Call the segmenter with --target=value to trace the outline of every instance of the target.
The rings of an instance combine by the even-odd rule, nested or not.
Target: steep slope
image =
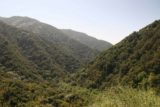
[[[80,79],[81,84],[85,85],[85,86],[97,88],[102,88],[113,85],[121,84],[126,85],[130,85],[134,87],[136,87],[141,86],[146,88],[149,87],[153,87],[160,88],[160,21],[155,21],[155,22],[147,26],[139,31],[140,32],[135,32],[131,34],[122,41],[108,50],[104,52],[98,57],[93,61],[82,71]]]
[[[91,48],[99,51],[103,51],[108,49],[113,45],[111,43],[101,40],[99,40],[93,37],[87,35],[87,34],[79,32],[72,30],[66,29],[62,29],[63,32],[69,36],[69,37],[74,39],[82,43],[83,44],[84,44]]]
[[[33,63],[29,60],[23,55],[22,56],[22,51],[19,46],[20,38],[21,40],[22,35],[25,36],[31,36],[26,33],[15,28],[9,26],[2,22],[0,22],[0,68],[4,71],[12,71],[18,73],[16,74],[21,74],[21,75],[26,77],[28,78],[32,77],[31,78],[38,74],[34,72],[36,67],[34,63]]]
[[[64,79],[70,74],[74,67],[80,67],[80,62],[60,49],[54,45],[43,40],[36,34],[25,31],[6,24],[6,23],[0,21],[0,107],[35,107],[33,106],[42,107],[70,107],[71,105],[74,107],[81,107],[86,104],[88,100],[86,96],[86,92],[80,90],[76,90],[80,88],[79,87],[71,89],[72,87],[66,86],[62,84]]]
[[[81,62],[81,64],[85,63],[91,60],[97,55],[97,51],[92,49],[85,45],[67,36],[60,30],[52,26],[38,21],[34,19],[28,17],[24,17],[14,16],[15,17],[7,18],[0,18],[0,20],[1,20],[8,24],[24,30],[38,34],[41,38],[42,39],[48,43],[50,43],[54,45],[58,48],[62,50],[64,52],[69,54]],[[59,63],[63,63],[63,60],[62,62]]]
[[[38,77],[41,76],[45,79],[50,80],[55,80],[58,78],[62,78],[67,75],[65,74],[68,72],[70,73],[75,71],[77,69],[82,66],[82,62],[81,62],[75,58],[70,54],[66,52],[60,48],[57,48],[57,45],[47,42],[41,38],[37,35],[33,33],[28,32],[8,25],[2,22],[0,22],[0,50],[0,68],[1,68],[5,71],[12,71],[24,77],[28,78],[33,77],[32,79],[38,76]]]

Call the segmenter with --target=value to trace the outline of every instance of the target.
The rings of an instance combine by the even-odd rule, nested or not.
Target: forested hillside
[[[33,19],[21,17],[13,17],[8,19],[0,18],[0,27],[0,107],[74,107],[139,107],[160,107],[160,96],[159,98],[160,88],[160,21],[156,21],[137,32],[134,32],[119,43],[98,55],[99,52],[92,48],[69,37],[59,30],[49,25],[45,24]]]
[[[0,18],[0,20],[1,20],[6,23],[10,25],[27,31],[37,34],[43,41],[51,46],[55,47],[63,53],[68,54],[70,56],[75,57],[73,58],[83,63],[85,63],[93,59],[98,53],[97,51],[92,49],[85,45],[71,38],[70,38],[66,35],[60,30],[50,25],[46,24],[34,19],[27,17],[13,16],[15,17],[5,18]],[[63,61],[62,61],[58,63],[63,63]]]
[[[79,90],[80,87],[73,87],[62,82],[71,79],[68,77],[80,67],[82,67],[83,63],[75,58],[71,55],[57,47],[51,43],[49,43],[42,39],[39,35],[20,29],[15,28],[0,21],[0,107],[35,107],[33,106],[41,107],[80,107],[87,104],[87,96],[83,93],[87,93],[86,89]]]
[[[108,50],[104,52],[103,52],[82,71],[82,74],[80,80],[81,83],[86,86],[96,88],[104,88],[108,86],[119,85],[129,85],[133,87],[139,87],[150,88],[148,87],[160,88],[160,21],[158,20],[137,32],[134,32],[127,37],[119,43]]]
[[[29,75],[30,71],[38,73],[36,71],[43,76],[48,79],[54,79],[58,77],[63,78],[63,75],[67,73],[68,72],[72,73],[73,72],[80,67],[82,67],[83,63],[84,60],[81,60],[77,58],[63,49],[63,46],[62,48],[58,48],[58,46],[51,42],[46,41],[36,34],[28,32],[9,26],[2,22],[0,22],[0,37],[1,43],[0,41],[1,49],[0,47],[1,52],[0,61],[1,66],[3,69],[15,71],[24,75],[25,76]],[[85,47],[83,48],[89,51],[88,47],[83,46]],[[32,73],[31,76],[33,76]]]

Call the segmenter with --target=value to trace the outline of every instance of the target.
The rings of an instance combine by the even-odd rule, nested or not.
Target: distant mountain
[[[60,35],[57,40],[53,38],[56,36],[48,35],[44,36],[39,33],[33,33],[17,28],[13,27],[2,22],[0,22],[0,53],[0,68],[3,68],[3,70],[8,71],[12,71],[17,73],[27,78],[34,77],[31,79],[35,78],[34,75],[40,77],[37,75],[41,75],[44,79],[55,80],[58,78],[62,78],[68,74],[66,73],[70,73],[74,72],[81,67],[90,60],[96,55],[96,52],[84,45],[72,39],[71,39],[60,33],[54,32]],[[59,39],[65,39],[64,42]]]
[[[73,69],[72,66],[76,67],[80,66],[80,62],[71,56],[66,54],[59,49],[58,49],[53,45],[42,40],[39,36],[29,32],[27,32],[23,30],[15,28],[6,24],[2,22],[0,22],[0,47],[0,68],[5,71],[11,71],[16,73],[22,76],[29,78],[34,76],[34,73],[36,76],[41,74],[45,77],[48,73],[48,78],[53,77],[53,74],[57,76],[65,73],[64,71],[70,70]],[[65,65],[68,63],[64,62],[63,64],[58,62],[62,62],[60,61],[64,60],[75,63],[70,66]],[[69,67],[65,69],[64,69],[63,65]],[[63,57],[58,58],[59,55]]]
[[[80,79],[81,84],[85,85],[86,86],[97,88],[103,88],[109,86],[120,84],[126,85],[130,85],[133,87],[153,87],[160,88],[160,21],[155,21],[155,22],[149,25],[142,29],[138,32],[134,32],[127,37],[119,43],[108,50],[103,52],[93,61],[83,70]]]
[[[78,32],[73,30],[67,29],[63,29],[61,30],[71,38],[76,40],[82,43],[83,44],[84,44],[93,49],[95,49],[99,51],[103,51],[108,49],[113,45],[111,43],[101,40],[99,40],[84,33]]]
[[[81,43],[88,46],[89,47],[95,50],[101,51],[106,50],[112,46],[112,44],[108,42],[101,40],[99,40],[84,33],[79,32],[67,29],[64,29],[60,30],[52,26],[48,25],[44,23],[42,23],[34,19],[28,17],[24,17],[14,16],[10,18],[6,18],[0,17],[0,21],[1,20],[13,26],[16,26],[17,28],[21,28],[25,30],[31,31],[35,33],[39,33],[44,35],[43,36],[49,35],[51,34],[55,36],[56,36],[56,35],[55,31],[56,32],[60,33],[60,35],[66,35],[65,36],[67,35],[68,37],[80,42]],[[63,41],[62,38],[59,38],[62,36],[56,38],[61,40],[58,41]],[[61,33],[63,32],[64,34]]]
[[[87,62],[93,59],[98,53],[98,51],[94,50],[83,44],[71,38],[66,35],[60,30],[52,26],[38,21],[34,19],[28,17],[24,17],[14,16],[15,17],[7,18],[0,18],[0,20],[1,20],[6,23],[10,25],[27,31],[32,32],[38,35],[39,35],[40,39],[44,41],[47,45],[52,47],[53,44],[56,48],[57,49],[62,50],[59,52],[65,53],[69,56],[71,56],[76,60],[82,65],[83,65]],[[63,59],[65,60],[61,61],[56,61],[61,64],[68,60]],[[60,55],[59,57],[56,58],[60,58]],[[66,66],[62,67],[65,68],[65,67]]]

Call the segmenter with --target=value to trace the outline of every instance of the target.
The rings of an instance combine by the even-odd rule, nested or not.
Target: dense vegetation
[[[150,87],[155,88],[158,90],[160,87],[160,21],[155,21],[155,22],[149,25],[142,29],[138,32],[134,32],[122,41],[108,50],[104,52],[87,66],[86,69],[82,70],[82,74],[80,78],[80,82],[84,85],[89,87],[98,88],[103,88],[105,87],[119,84],[124,85],[129,85],[135,88],[136,87],[141,87],[146,88],[146,89]]]
[[[0,107],[73,107],[144,107],[160,107],[160,102],[159,92],[160,86],[160,21],[156,21],[138,32],[134,32],[122,41],[108,50],[103,52],[94,60],[93,59],[98,53],[97,51],[75,40],[70,38],[59,30],[51,26],[29,18],[15,17],[7,19],[0,18],[5,22],[0,22]],[[84,65],[90,61],[91,61],[85,68]]]
[[[28,31],[16,28],[6,24],[0,21],[0,106],[3,107],[23,107],[21,106],[28,107],[33,107],[37,106],[44,107],[71,107],[69,106],[80,107],[88,102],[86,94],[87,92],[83,95],[85,89],[77,90],[80,88],[70,88],[70,84],[66,86],[62,81],[70,80],[68,74],[72,75],[71,74],[88,61],[92,59],[94,54],[96,54],[96,52],[84,45],[71,39],[68,42],[71,47],[65,47],[66,45],[58,43],[55,44],[55,41],[50,41],[44,38],[37,33],[28,32]],[[77,52],[83,52],[78,55],[74,56],[78,48]],[[74,47],[73,51],[75,51],[73,54],[69,49]],[[80,58],[86,56],[86,59]]]
[[[108,88],[105,90],[101,91],[90,89],[83,88],[76,86],[72,86],[68,84],[62,82],[58,84],[51,84],[46,81],[42,81],[40,85],[39,82],[33,81],[24,81],[20,79],[18,75],[17,75],[12,72],[8,72],[8,73],[1,71],[0,74],[0,106],[3,107],[36,107],[34,106],[41,107],[145,107],[159,107],[160,105],[160,97],[155,94],[153,90],[139,90],[127,87],[120,87],[120,86]]]
[[[83,44],[84,44],[91,48],[99,51],[103,51],[108,49],[113,45],[110,43],[102,40],[98,40],[95,38],[91,37],[84,33],[79,32],[72,30],[66,29],[62,29],[62,31],[66,34],[68,34],[66,35],[82,43]]]
[[[52,84],[46,81],[41,81],[41,83],[38,81],[31,81],[21,80],[18,75],[12,72],[11,71],[6,73],[6,72],[1,71],[0,74],[0,106],[3,107],[56,107],[159,107],[160,105],[160,97],[155,94],[153,90],[140,90],[134,89],[127,87],[112,87],[102,91],[90,89],[88,89],[76,86],[72,86],[63,82],[61,82],[58,84]]]
[[[19,29],[9,26],[2,22],[0,22],[0,52],[0,67],[2,67],[5,69],[15,71],[19,73],[24,74],[23,76],[28,76],[26,75],[33,77],[33,73],[42,75],[45,78],[49,80],[56,80],[56,78],[63,78],[68,72],[71,73],[83,66],[86,63],[94,57],[94,51],[89,48],[86,46],[77,42],[71,40],[69,45],[74,46],[74,50],[73,48],[65,47],[66,45],[59,44],[55,44],[55,42],[49,41],[48,41],[37,34],[32,33]],[[79,52],[79,55],[73,55],[76,53],[78,54],[77,51]],[[72,51],[70,50],[73,49]],[[85,58],[80,58],[83,57]]]
[[[71,65],[73,65],[69,63],[77,64],[76,63],[75,61],[68,63],[70,65],[64,65],[65,62],[65,61],[72,60],[72,59],[77,61],[79,63],[83,65],[85,63],[93,59],[98,53],[97,51],[92,49],[85,45],[71,38],[70,38],[66,35],[60,30],[50,25],[43,23],[31,18],[27,17],[23,17],[13,16],[15,17],[7,18],[0,18],[2,21],[10,25],[27,31],[35,33],[36,36],[37,34],[37,38],[41,39],[42,42],[41,45],[46,45],[47,47],[47,52],[53,55],[54,53],[57,60],[56,62],[61,64],[61,63],[65,66],[63,67],[61,66],[62,68],[70,66],[70,68],[74,67],[74,65],[72,67]],[[54,59],[56,58],[52,58],[50,59]]]
[[[155,95],[154,91],[152,90],[147,90],[149,91],[143,90],[139,90],[127,87],[123,87],[115,86],[117,87],[112,87],[107,89],[107,90],[100,92],[96,92],[95,96],[90,103],[88,107],[159,107],[160,105],[160,97]]]
[[[74,61],[75,59],[70,56],[65,57],[65,53],[63,53],[57,50],[51,50],[55,47],[47,47],[47,44],[42,41],[36,34],[30,33],[10,26],[0,21],[0,107],[36,107],[34,106],[42,107],[70,107],[71,105],[76,107],[80,107],[85,104],[87,100],[84,96],[85,94],[80,93],[79,91],[75,92],[68,87],[66,88],[65,84],[61,81],[67,77],[67,72],[72,72],[66,68],[64,70],[62,67],[64,63],[73,65],[79,63]],[[63,63],[59,64],[57,61],[58,58],[60,58]],[[47,51],[54,52],[54,54],[51,54]],[[61,55],[61,57],[55,55]],[[65,58],[64,61],[61,59]],[[76,90],[76,88],[73,89]]]
[[[11,71],[9,72],[0,71],[0,107],[81,107],[87,104],[88,100],[89,101],[88,96],[89,90],[78,87],[74,87],[66,84],[62,82],[56,85],[43,80],[44,81],[40,81],[30,80],[31,81],[26,80],[22,80],[19,75],[16,74]]]

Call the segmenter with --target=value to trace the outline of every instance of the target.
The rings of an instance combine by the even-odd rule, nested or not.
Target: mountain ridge
[[[63,34],[70,38],[75,40],[89,47],[90,48],[95,49],[99,51],[106,50],[112,46],[112,44],[103,40],[99,40],[86,34],[81,32],[71,30],[73,31],[71,32],[66,32],[69,30],[59,29],[53,26],[37,20],[36,19],[25,16],[14,16],[7,18],[1,17],[0,19],[5,22],[13,26],[24,29],[24,30],[31,31],[35,33],[42,33],[43,35],[44,28],[48,28],[44,30],[46,30],[47,32],[47,29],[49,33],[51,30],[55,32],[55,31],[57,32],[58,31],[62,33],[63,31]],[[42,29],[43,27],[42,31],[40,30],[42,26]]]
[[[90,36],[84,33],[72,30],[73,29],[61,29],[62,31],[63,32],[69,36],[70,37],[88,46],[93,49],[95,49],[99,51],[103,51],[109,49],[112,45],[112,44],[103,40],[100,40]]]

